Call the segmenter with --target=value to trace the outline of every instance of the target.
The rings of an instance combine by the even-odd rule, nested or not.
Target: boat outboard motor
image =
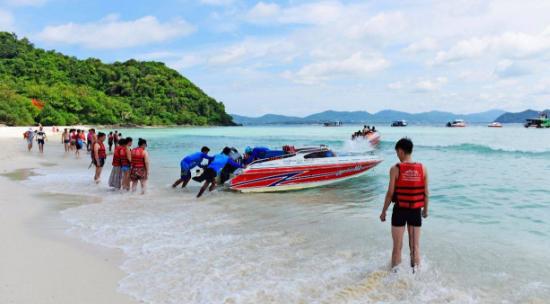
[[[220,184],[224,184],[225,182],[231,178],[231,174],[235,172],[237,169],[228,164],[222,170],[220,174]],[[242,156],[235,147],[231,147],[231,152],[228,156],[234,161],[242,164],[243,160],[242,161]]]

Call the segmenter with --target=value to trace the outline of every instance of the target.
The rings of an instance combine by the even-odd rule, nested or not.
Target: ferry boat
[[[446,126],[449,127],[457,128],[461,128],[466,127],[466,124],[464,120],[460,119],[456,119],[451,122],[448,122]]]
[[[539,118],[526,119],[526,123],[524,124],[525,128],[533,127],[538,128],[550,128],[550,120],[545,112],[542,112],[539,117]]]

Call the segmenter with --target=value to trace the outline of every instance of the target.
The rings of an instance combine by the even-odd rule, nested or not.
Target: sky
[[[372,112],[388,109],[416,112],[435,110],[469,113],[495,109],[515,111],[550,108],[550,0],[448,1],[413,0],[377,1],[292,1],[211,0],[115,1],[39,0],[0,0],[0,30],[14,32],[20,37],[27,37],[38,47],[55,50],[80,58],[96,57],[106,62],[123,61],[131,59],[162,61],[191,80],[211,96],[224,103],[229,113],[254,116],[270,113],[302,116],[330,109],[347,111],[360,110]]]

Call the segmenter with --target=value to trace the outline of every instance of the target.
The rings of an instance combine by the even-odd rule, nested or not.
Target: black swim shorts
[[[93,164],[97,167],[103,167],[105,163],[105,158],[99,158],[99,164],[97,164],[95,157],[92,161]]]
[[[214,182],[216,177],[217,177],[217,173],[214,169],[210,168],[206,168],[202,174],[201,175],[194,178],[192,179],[198,182],[208,181],[210,182]]]
[[[393,208],[392,217],[392,226],[399,227],[405,226],[405,224],[410,226],[421,227],[422,223],[421,208],[414,209],[404,208],[400,208],[396,203]]]

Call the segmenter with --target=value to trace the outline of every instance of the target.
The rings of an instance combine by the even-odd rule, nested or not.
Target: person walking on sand
[[[100,182],[101,172],[102,174],[102,169],[105,163],[106,157],[106,151],[104,143],[106,137],[105,133],[99,132],[97,141],[93,145],[91,156],[92,156],[92,164],[96,167],[95,171],[94,180],[96,184]]]
[[[391,265],[393,269],[401,263],[401,253],[405,228],[407,226],[411,259],[411,265],[414,273],[420,265],[420,242],[422,219],[428,217],[429,188],[428,187],[428,173],[426,168],[423,164],[412,161],[413,143],[409,138],[402,138],[395,144],[395,151],[400,162],[394,166],[391,167],[389,184],[383,208],[380,217],[381,221],[385,223],[386,217],[386,212],[392,201],[395,203],[392,214],[391,223],[392,227],[391,230],[393,242]]]
[[[24,137],[27,141],[27,148],[29,152],[32,150],[34,138],[35,137],[35,133],[33,129],[32,128],[28,128],[30,129],[24,133]]]
[[[134,193],[137,189],[138,181],[141,185],[141,194],[145,194],[146,187],[146,183],[148,178],[149,172],[149,156],[147,150],[146,152],[147,143],[145,139],[139,138],[138,143],[138,147],[131,150],[131,170],[130,172],[131,188]]]
[[[47,138],[46,133],[43,129],[43,128],[44,127],[40,126],[38,131],[36,134],[36,141],[37,141],[40,153],[43,153],[44,151],[44,145]]]
[[[64,146],[65,152],[67,152],[69,151],[70,135],[70,134],[67,128],[65,128],[61,136],[61,142]]]
[[[182,184],[182,188],[185,188],[191,178],[191,170],[198,166],[204,169],[206,167],[201,164],[205,158],[210,162],[215,158],[207,154],[210,150],[207,146],[202,147],[200,152],[193,153],[187,156],[181,160],[180,165],[181,171],[180,178],[173,183],[172,188],[176,188],[180,184]]]

